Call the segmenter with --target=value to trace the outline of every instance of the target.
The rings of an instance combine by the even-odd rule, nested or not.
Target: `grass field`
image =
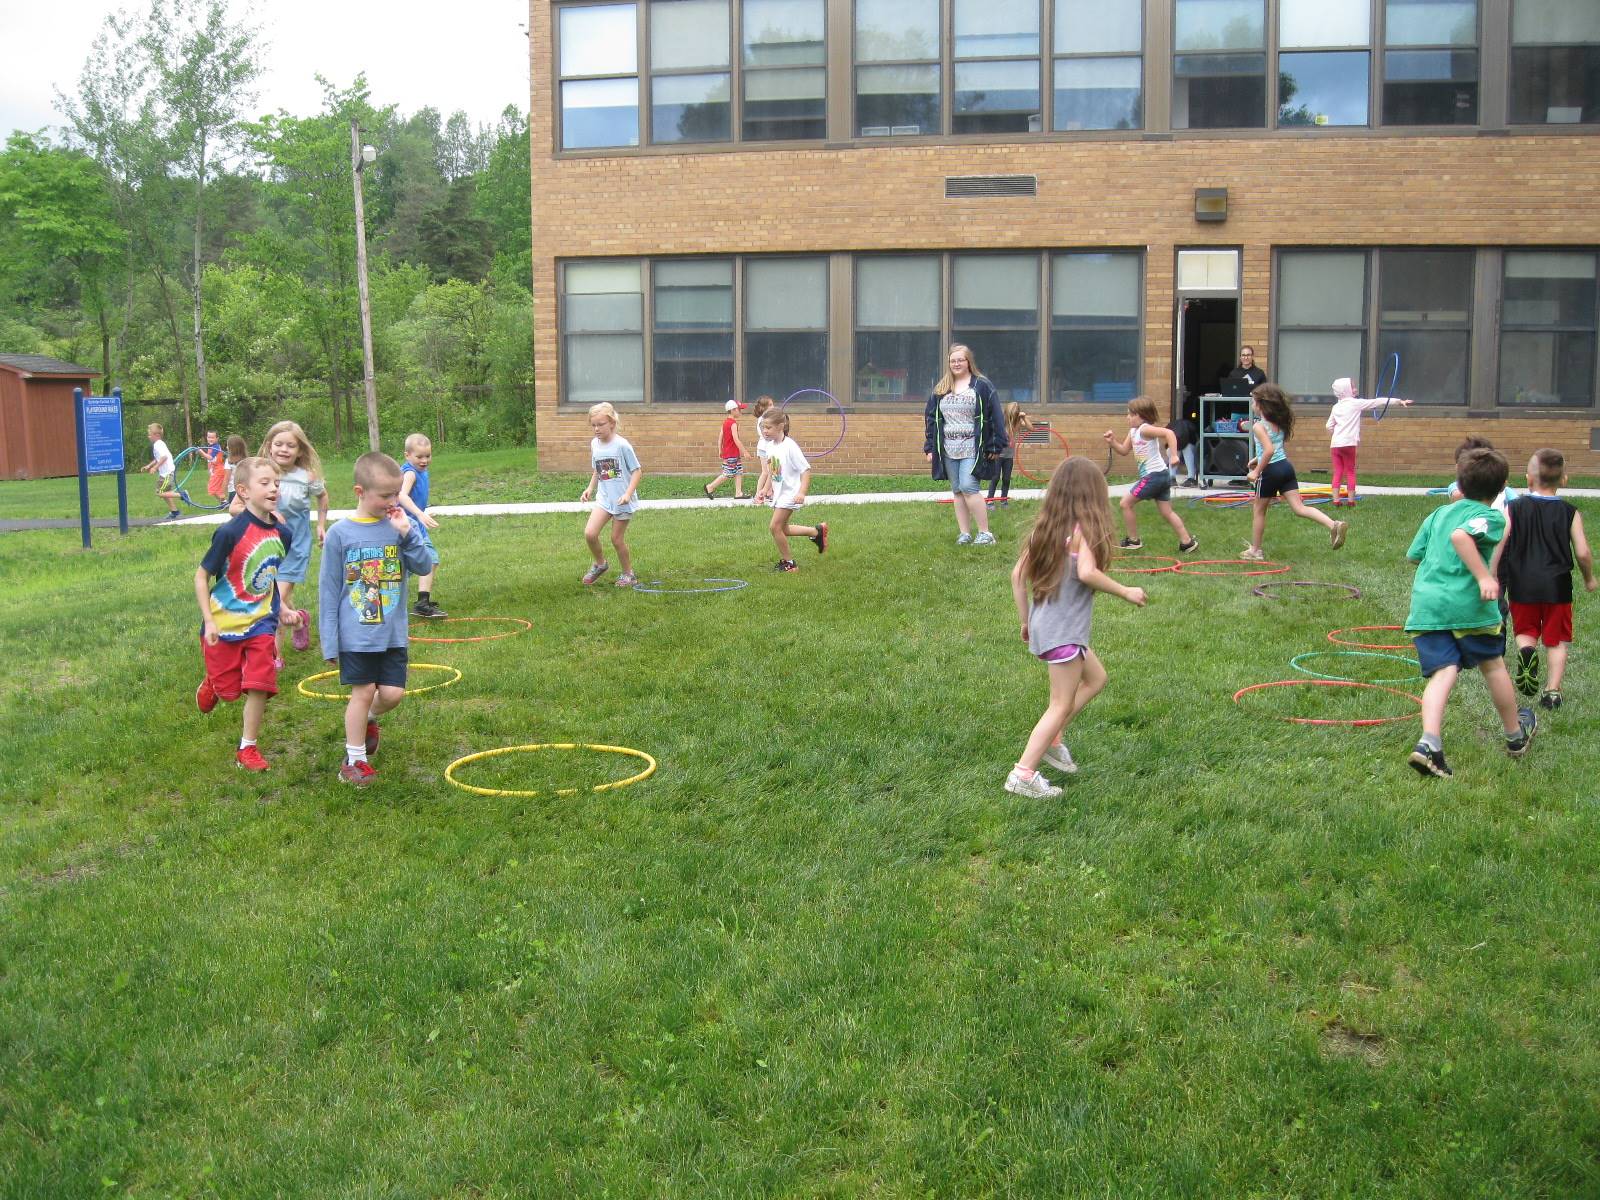
[[[461,683],[410,699],[385,722],[377,785],[360,792],[337,783],[340,706],[295,694],[320,660],[293,654],[262,738],[270,775],[235,771],[236,706],[200,716],[192,575],[210,530],[141,530],[80,552],[70,531],[0,537],[0,1196],[1566,1197],[1600,1195],[1600,686],[1589,650],[1600,611],[1583,595],[1565,708],[1546,718],[1526,760],[1506,759],[1482,685],[1464,682],[1444,731],[1455,780],[1425,784],[1404,764],[1416,723],[1342,730],[1285,725],[1271,714],[1401,714],[1408,701],[1376,695],[1359,711],[1327,694],[1229,702],[1242,685],[1291,677],[1290,656],[1327,648],[1330,628],[1402,620],[1410,581],[1404,548],[1432,500],[1366,501],[1337,556],[1320,530],[1275,511],[1265,544],[1293,578],[1353,582],[1364,598],[1255,599],[1243,579],[1149,575],[1147,610],[1101,600],[1094,635],[1112,682],[1067,735],[1081,768],[1058,802],[1019,800],[999,787],[1046,698],[1046,674],[1018,642],[1006,575],[1032,505],[996,512],[994,550],[957,549],[947,506],[834,507],[829,554],[799,544],[800,573],[776,577],[762,513],[729,508],[642,514],[631,539],[644,578],[744,577],[746,590],[676,598],[577,585],[586,560],[576,516],[447,520],[437,598],[454,614],[525,616],[532,631],[490,644],[414,646],[414,659],[458,666]],[[657,775],[625,790],[530,799],[468,795],[440,779],[451,759],[497,745],[569,741],[630,745],[659,759]],[[631,759],[552,754],[500,758],[466,769],[471,783],[512,788],[583,786],[633,773]],[[1183,508],[1208,557],[1229,558],[1243,542],[1247,513]],[[509,454],[476,486],[439,470],[440,502],[485,498],[519,467]],[[1144,511],[1147,553],[1171,540]],[[1405,673],[1403,663],[1349,659],[1373,674]]]

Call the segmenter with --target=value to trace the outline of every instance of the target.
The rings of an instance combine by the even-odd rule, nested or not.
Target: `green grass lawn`
[[[1322,692],[1234,706],[1236,688],[1290,677],[1290,656],[1329,648],[1328,629],[1402,620],[1410,581],[1403,550],[1431,500],[1365,502],[1345,551],[1330,553],[1324,532],[1275,510],[1266,549],[1301,578],[1357,583],[1364,598],[1254,599],[1244,579],[1147,575],[1148,609],[1100,600],[1094,636],[1111,684],[1067,735],[1081,768],[1059,801],[1019,800],[1000,787],[1046,697],[1046,674],[1019,643],[1006,575],[1033,505],[995,513],[995,550],[957,549],[947,506],[832,507],[829,554],[799,544],[800,573],[776,577],[763,515],[746,509],[644,513],[631,538],[644,577],[749,579],[736,593],[672,598],[577,585],[586,560],[577,516],[446,520],[437,597],[454,614],[525,616],[532,631],[486,644],[414,646],[415,659],[459,667],[462,682],[409,700],[385,722],[377,784],[362,792],[338,784],[341,706],[295,694],[321,660],[293,654],[261,739],[272,773],[250,778],[232,767],[238,707],[201,717],[192,578],[208,529],[103,534],[83,553],[72,531],[5,535],[0,556],[0,1196],[1564,1197],[1600,1195],[1600,685],[1589,653],[1600,609],[1583,595],[1565,709],[1546,717],[1526,760],[1507,759],[1482,684],[1464,680],[1444,731],[1455,780],[1424,783],[1404,764],[1416,723],[1334,730],[1283,724],[1270,716],[1406,712],[1387,694],[1357,710]],[[660,760],[656,776],[624,790],[532,799],[468,795],[440,778],[458,755],[517,743],[570,741],[635,746]],[[636,766],[615,756],[543,754],[492,759],[464,772],[485,787],[552,789],[622,778]],[[571,489],[509,453],[439,468],[440,501]],[[1241,546],[1248,513],[1182,508],[1209,558]],[[1172,540],[1143,509],[1147,553]],[[1374,678],[1402,664],[1352,659]]]

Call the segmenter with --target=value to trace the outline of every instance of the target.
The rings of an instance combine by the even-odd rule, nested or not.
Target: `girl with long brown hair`
[[[1093,593],[1106,591],[1142,608],[1147,601],[1143,588],[1125,586],[1106,574],[1113,548],[1105,477],[1099,467],[1083,458],[1067,458],[1052,473],[1041,508],[1011,575],[1023,641],[1048,668],[1051,699],[1032,731],[1023,754],[1005,780],[1005,790],[1019,795],[1049,798],[1062,793],[1039,772],[1041,763],[1070,774],[1078,769],[1061,738],[1064,729],[1107,684],[1105,668],[1088,644]]]
[[[1248,479],[1257,488],[1252,504],[1252,531],[1250,544],[1239,554],[1242,559],[1261,561],[1265,556],[1262,547],[1267,511],[1273,499],[1281,495],[1289,504],[1295,515],[1315,521],[1330,529],[1333,550],[1339,549],[1346,539],[1348,525],[1306,505],[1299,495],[1297,475],[1285,452],[1285,443],[1291,438],[1295,419],[1289,396],[1274,383],[1262,383],[1251,392],[1252,412],[1256,419],[1251,430],[1258,452],[1249,462]]]

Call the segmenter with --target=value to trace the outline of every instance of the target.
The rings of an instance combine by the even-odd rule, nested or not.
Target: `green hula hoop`
[[[1317,672],[1301,665],[1301,660],[1310,657],[1361,657],[1385,659],[1403,662],[1416,668],[1417,660],[1394,654],[1365,651],[1314,651],[1300,654],[1290,660],[1290,667],[1303,674],[1325,680],[1379,684],[1408,683],[1420,679],[1420,670],[1403,677],[1376,679],[1360,679]]]

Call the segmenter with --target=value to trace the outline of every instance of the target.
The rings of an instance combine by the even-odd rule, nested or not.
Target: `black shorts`
[[[1142,475],[1132,486],[1129,494],[1136,500],[1166,501],[1170,499],[1173,480],[1171,470],[1161,470]]]
[[[339,657],[340,682],[345,685],[377,684],[381,686],[405,687],[407,681],[408,651],[407,647],[395,647],[382,651],[363,652],[355,651],[341,651]]]
[[[1298,491],[1298,480],[1292,464],[1287,458],[1267,465],[1260,474],[1257,494],[1259,498],[1269,499],[1289,492]]]

